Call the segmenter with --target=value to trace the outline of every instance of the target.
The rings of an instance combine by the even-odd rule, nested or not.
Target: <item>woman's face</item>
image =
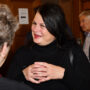
[[[33,41],[39,45],[47,45],[51,43],[51,42],[55,40],[55,36],[50,33],[47,29],[43,20],[40,14],[37,12],[32,23],[31,30],[32,28],[32,31]]]

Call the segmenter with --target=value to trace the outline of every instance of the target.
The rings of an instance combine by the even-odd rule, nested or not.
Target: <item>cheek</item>
[[[88,23],[85,23],[85,27],[88,28],[89,27]]]
[[[34,33],[32,28],[31,27],[32,38],[34,38]]]
[[[43,38],[47,39],[49,35],[49,33],[45,30],[43,30],[42,33]]]
[[[86,23],[88,24],[87,25],[89,28],[90,30],[90,21]]]
[[[83,23],[83,27],[87,28],[85,27],[87,27],[87,23]]]
[[[34,30],[34,26],[32,24],[31,29],[32,32]]]
[[[47,33],[45,35],[47,40],[51,40],[51,41],[55,39],[55,36],[51,35],[53,34]]]

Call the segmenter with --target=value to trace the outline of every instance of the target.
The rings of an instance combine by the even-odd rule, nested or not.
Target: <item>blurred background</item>
[[[80,12],[86,9],[90,9],[90,0],[0,0],[0,3],[8,4],[14,15],[19,19],[19,13],[20,15],[19,11],[20,7],[22,10],[23,8],[27,10],[25,11],[29,12],[24,14],[29,14],[27,15],[28,19],[28,23],[24,24],[22,24],[21,22],[20,27],[19,29],[21,29],[17,31],[13,44],[9,53],[7,60],[3,66],[0,70],[0,71],[3,75],[4,76],[6,75],[7,71],[8,68],[11,61],[11,59],[18,48],[24,45],[26,42],[25,43],[27,34],[31,29],[31,24],[33,19],[34,13],[33,9],[37,6],[41,4],[43,4],[47,2],[55,3],[60,5],[63,9],[66,17],[67,22],[72,31],[72,32],[75,37],[77,41],[81,46],[83,45],[84,37],[83,33],[80,28],[78,15],[79,15]],[[23,16],[22,18],[24,18]],[[21,12],[22,14],[22,11]]]

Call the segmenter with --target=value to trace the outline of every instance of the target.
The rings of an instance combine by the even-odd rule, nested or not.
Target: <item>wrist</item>
[[[65,68],[60,67],[59,74],[59,79],[63,79],[65,71]]]

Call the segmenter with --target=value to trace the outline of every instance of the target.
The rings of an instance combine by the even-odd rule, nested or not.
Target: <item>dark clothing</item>
[[[2,77],[1,73],[0,75],[0,79]]]
[[[90,88],[90,81],[89,83],[90,79],[90,64],[89,64],[87,59],[83,52],[83,51],[80,47],[80,46],[75,43],[71,45],[72,46],[66,45],[69,47],[59,48],[58,48],[55,41],[54,42],[46,46],[40,46],[36,45],[36,44],[31,47],[33,48],[28,48],[24,47],[17,51],[8,73],[8,77],[12,79],[15,79],[19,81],[22,81],[34,88],[36,90],[90,90],[90,89],[87,88]],[[36,61],[40,61],[45,62],[56,65],[60,66],[65,68],[65,74],[63,79],[61,80],[51,80],[44,82],[40,84],[36,84],[26,81],[23,75],[22,70],[29,65],[33,64]],[[69,54],[72,53],[72,56]]]
[[[33,89],[29,87],[29,86],[22,83],[19,83],[15,81],[4,78],[0,78],[0,90],[33,90]]]
[[[89,61],[90,59],[90,46],[89,48]]]

